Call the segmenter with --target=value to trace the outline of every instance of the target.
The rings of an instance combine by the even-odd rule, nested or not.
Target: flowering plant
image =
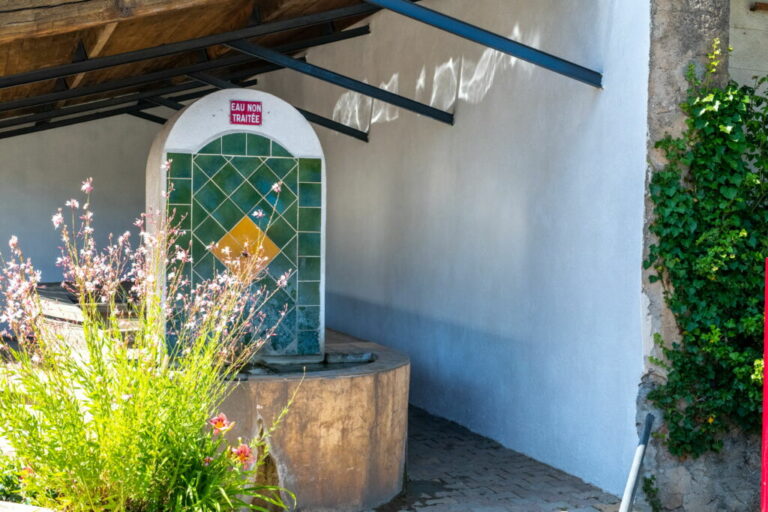
[[[50,219],[63,241],[59,262],[67,289],[77,297],[82,315],[82,340],[75,344],[55,325],[46,320],[38,290],[40,275],[12,237],[9,256],[0,270],[0,290],[4,303],[0,319],[7,327],[6,340],[17,340],[2,346],[7,363],[0,366],[0,435],[11,447],[18,467],[20,492],[31,504],[75,511],[198,511],[287,509],[284,499],[292,494],[255,478],[268,455],[266,440],[271,429],[251,441],[230,445],[223,434],[233,426],[224,414],[215,414],[231,387],[231,381],[259,347],[272,335],[278,325],[265,325],[266,316],[259,311],[274,293],[252,285],[266,264],[257,245],[248,259],[241,256],[227,263],[227,270],[206,281],[190,283],[186,269],[191,262],[188,248],[178,243],[180,231],[158,216],[145,215],[135,222],[140,231],[138,245],[132,246],[130,231],[112,239],[102,251],[96,248],[90,199],[92,179],[82,184],[83,204],[73,198]]]

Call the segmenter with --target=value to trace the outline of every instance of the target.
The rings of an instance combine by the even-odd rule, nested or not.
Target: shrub
[[[675,317],[681,338],[680,342],[669,345],[657,334],[656,341],[662,348],[666,360],[652,359],[666,370],[667,380],[648,395],[662,409],[668,431],[665,440],[671,454],[696,456],[722,447],[721,434],[736,426],[753,432],[759,427],[761,404],[760,376],[754,379],[756,367],[762,368],[763,290],[764,263],[768,248],[768,100],[753,88],[731,82],[724,86],[713,85],[712,77],[718,66],[719,46],[716,40],[705,79],[698,79],[691,67],[688,74],[690,85],[687,99],[680,107],[687,117],[686,131],[679,137],[668,137],[657,143],[668,159],[666,166],[653,175],[649,188],[655,216],[649,230],[658,238],[651,247],[645,266],[657,272],[650,280],[662,280],[666,302]],[[765,78],[758,81],[756,88],[767,82]]]
[[[133,249],[128,231],[100,251],[95,246],[92,224],[93,216],[87,196],[82,207],[75,199],[66,202],[73,220],[66,224],[61,208],[51,219],[60,232],[63,246],[59,262],[69,289],[77,295],[82,313],[83,342],[73,344],[61,331],[44,321],[37,287],[41,276],[23,255],[15,236],[10,240],[10,257],[4,264],[0,285],[6,303],[2,319],[20,342],[17,348],[6,347],[11,362],[0,369],[0,433],[13,448],[17,462],[25,467],[20,492],[38,505],[75,511],[189,511],[285,508],[279,489],[253,481],[267,454],[266,435],[230,445],[223,435],[232,425],[217,413],[235,375],[278,326],[266,326],[260,308],[272,295],[264,289],[253,289],[251,277],[263,271],[264,260],[256,250],[251,258],[226,262],[229,269],[210,280],[191,285],[183,270],[190,262],[188,249],[177,244],[179,230],[160,224],[151,233],[143,229],[146,223],[159,224],[159,216],[145,216],[135,223],[141,229],[140,242]],[[83,190],[90,195],[91,180],[83,182]],[[125,329],[130,318],[134,319],[133,329]]]

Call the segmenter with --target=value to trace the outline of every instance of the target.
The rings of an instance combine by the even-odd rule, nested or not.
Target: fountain
[[[387,502],[402,490],[406,442],[408,391],[410,364],[406,356],[375,344],[358,340],[325,329],[325,162],[319,141],[312,127],[296,109],[276,96],[248,89],[229,89],[215,92],[192,103],[167,122],[155,140],[148,159],[146,179],[147,211],[173,212],[184,219],[182,241],[191,243],[193,263],[185,270],[193,283],[225,268],[227,258],[218,252],[224,245],[238,252],[256,239],[262,243],[268,264],[259,284],[273,290],[279,276],[288,270],[296,270],[285,287],[279,289],[264,309],[270,325],[287,305],[287,311],[275,336],[259,352],[258,360],[224,404],[224,412],[238,423],[231,435],[249,437],[270,426],[300,386],[287,417],[272,437],[270,446],[279,485],[296,493],[301,511],[360,511]],[[283,183],[279,194],[271,187],[277,181]]]

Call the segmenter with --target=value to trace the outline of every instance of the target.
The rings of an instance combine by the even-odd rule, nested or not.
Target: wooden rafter
[[[92,37],[88,38],[84,42],[87,58],[92,58],[100,56],[107,43],[117,27],[118,22],[111,22],[95,29]],[[69,78],[68,83],[69,88],[74,88],[80,85],[86,73],[79,73]]]
[[[150,16],[173,11],[223,3],[227,0],[43,0],[0,0],[0,43],[30,37],[43,37],[80,30],[142,16]]]

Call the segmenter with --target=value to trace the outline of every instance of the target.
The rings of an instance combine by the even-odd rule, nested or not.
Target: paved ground
[[[430,415],[423,410],[412,408],[410,413],[408,459],[408,480],[405,494],[391,503],[378,508],[375,512],[398,512],[413,511],[436,512],[533,512],[546,511],[613,512],[618,510],[618,498],[563,472],[505,448],[493,441],[473,433],[457,424]]]

